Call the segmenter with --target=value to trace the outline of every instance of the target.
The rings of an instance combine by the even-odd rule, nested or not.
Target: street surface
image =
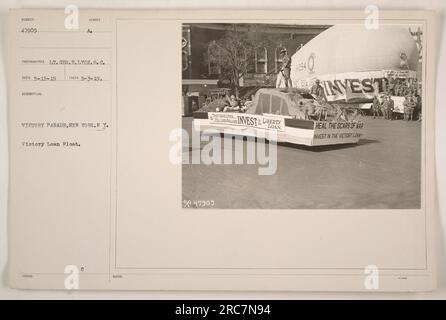
[[[421,159],[421,122],[415,121],[408,122],[401,120],[393,121],[364,117],[365,127],[365,135],[357,145],[343,145],[312,148],[300,146],[278,144],[277,149],[278,162],[276,174],[269,176],[260,176],[258,172],[259,164],[218,165],[192,164],[182,164],[182,185],[183,205],[193,206],[199,201],[212,200],[214,208],[243,209],[351,209],[407,209],[420,207]],[[192,118],[183,118],[183,128],[191,134]],[[207,142],[202,142],[202,148]]]

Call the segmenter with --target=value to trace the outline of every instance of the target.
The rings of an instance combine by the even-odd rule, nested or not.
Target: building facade
[[[328,25],[322,25],[318,26],[312,25],[251,24],[233,24],[215,23],[209,24],[195,23],[193,24],[184,24],[182,32],[182,72],[183,84],[191,88],[224,86],[224,83],[219,82],[221,79],[221,71],[218,65],[214,65],[207,59],[210,44],[224,37],[226,33],[236,27],[237,31],[249,33],[252,37],[266,38],[271,39],[266,46],[257,48],[253,58],[248,65],[248,71],[241,80],[241,86],[274,86],[277,73],[279,72],[282,61],[279,53],[281,49],[286,48],[290,56],[300,49],[304,44],[329,27]]]

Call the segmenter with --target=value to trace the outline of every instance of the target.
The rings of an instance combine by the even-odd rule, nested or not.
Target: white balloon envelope
[[[417,77],[419,55],[417,46],[409,31],[409,26],[382,25],[376,30],[367,30],[363,24],[356,25],[335,25],[321,33],[310,41],[292,56],[291,73],[291,79],[294,87],[303,88],[310,88],[315,79],[320,79],[328,100],[333,101],[354,98],[372,98],[375,93],[385,91],[388,78],[406,78],[413,79]]]

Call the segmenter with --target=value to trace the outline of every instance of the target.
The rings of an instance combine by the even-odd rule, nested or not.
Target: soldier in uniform
[[[406,121],[408,120],[408,116],[409,112],[408,113],[409,108],[408,103],[409,105],[409,98],[410,97],[406,96],[404,102],[403,101],[404,115],[404,120]]]
[[[403,104],[404,108],[404,120],[408,121],[413,120],[413,115],[416,105],[414,98],[410,95],[407,95]]]
[[[396,96],[400,96],[401,88],[400,80],[398,79],[397,79],[395,84],[394,87],[394,95]]]
[[[380,104],[379,100],[377,96],[374,96],[373,100],[372,109],[373,114],[373,118],[380,117]]]
[[[282,61],[282,65],[280,71],[282,75],[285,82],[285,87],[287,88],[291,88],[292,86],[291,80],[290,77],[291,63],[291,59],[288,55],[286,49],[281,49],[280,54]]]
[[[381,104],[381,110],[384,116],[384,119],[388,119],[389,101],[387,96],[385,94],[383,97],[383,102]]]
[[[412,121],[413,120],[414,120],[413,114],[414,116],[414,111],[416,107],[415,97],[411,94],[409,97],[408,110],[408,120]]]
[[[389,94],[387,97],[388,101],[387,110],[388,115],[388,119],[392,121],[394,117],[394,101]]]
[[[317,100],[326,100],[323,88],[320,84],[320,80],[318,79],[316,79],[314,84],[313,85],[310,90],[310,94],[314,96]]]
[[[390,94],[395,94],[395,79],[393,78],[388,78],[388,83],[387,90],[389,93]]]

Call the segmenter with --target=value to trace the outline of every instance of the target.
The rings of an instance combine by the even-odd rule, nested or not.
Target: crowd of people
[[[381,102],[377,96],[375,96],[373,100],[372,107],[373,117],[376,118],[381,116],[381,114],[383,115],[385,119],[392,120],[394,120],[394,113],[395,107],[394,101],[390,95],[385,95],[382,97],[382,101]]]
[[[385,119],[392,120],[396,119],[400,113],[395,108],[395,102],[392,97],[404,97],[403,108],[403,120],[409,121],[416,120],[421,121],[421,87],[417,79],[400,79],[388,78],[386,92],[379,96],[374,97],[372,105],[372,113],[374,118],[383,116]]]
[[[395,103],[391,95],[385,94],[381,97],[381,101],[377,96],[374,97],[372,105],[372,112],[374,118],[380,118],[381,114],[385,119],[391,120],[395,120],[400,112],[396,112]],[[403,120],[410,121],[417,119],[421,121],[421,105],[418,100],[418,97],[411,95],[406,95],[403,104],[404,109],[403,114]]]
[[[204,108],[205,109],[209,108],[214,111],[219,112],[239,112],[244,113],[252,104],[253,98],[254,100],[254,95],[251,96],[251,98],[246,98],[238,99],[235,95],[223,94],[225,95],[214,96],[210,95],[205,97]]]
[[[415,96],[420,96],[421,94],[420,84],[417,79],[404,79],[388,77],[387,80],[387,93],[393,96],[400,96],[404,97],[412,95]]]

